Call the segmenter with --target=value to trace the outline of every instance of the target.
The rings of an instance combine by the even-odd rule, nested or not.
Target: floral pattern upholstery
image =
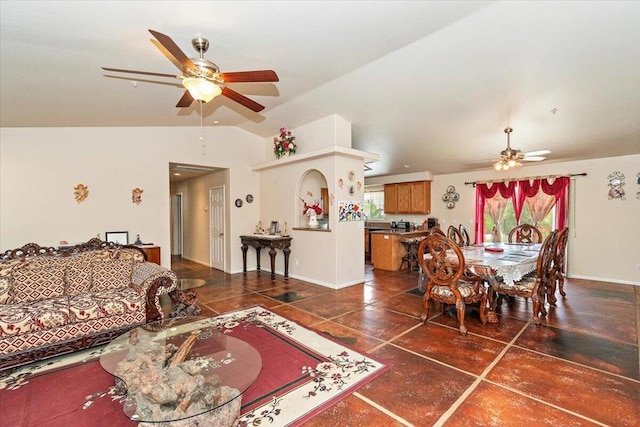
[[[172,286],[156,289],[155,307],[162,316],[158,295],[175,289],[176,278],[175,273],[156,264],[145,262],[143,254],[132,248],[109,248],[77,253],[70,256],[40,255],[0,262],[0,359],[5,359],[12,354],[75,339],[80,339],[107,331],[145,323],[147,315],[147,291],[151,288],[153,281],[161,277],[168,277]]]

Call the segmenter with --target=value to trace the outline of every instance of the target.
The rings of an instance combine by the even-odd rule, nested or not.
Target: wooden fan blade
[[[176,105],[177,108],[185,108],[190,106],[194,100],[189,91],[187,90],[186,90],[181,98]]]
[[[175,59],[183,65],[183,67],[191,68],[195,68],[195,65],[186,55],[175,43],[170,37],[156,31],[149,29],[149,31]]]
[[[262,111],[265,107],[235,91],[226,87],[222,87],[222,95],[250,109],[255,112]]]
[[[523,155],[527,157],[536,156],[540,156],[548,154],[552,153],[551,152],[550,150],[542,149],[544,150],[540,150],[528,152],[523,153],[525,154]]]
[[[229,72],[224,73],[220,73],[220,77],[223,81],[227,83],[250,82],[278,82],[279,79],[276,73],[272,70],[259,70],[255,71]]]
[[[123,69],[110,68],[106,67],[102,67],[103,70],[113,72],[118,72],[136,74],[155,76],[175,78],[180,78],[180,76],[173,74],[160,73],[140,71]]]

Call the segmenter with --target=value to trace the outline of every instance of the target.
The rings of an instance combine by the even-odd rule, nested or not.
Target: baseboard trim
[[[182,255],[182,258],[189,261],[202,265],[209,267],[210,267],[210,263],[206,262],[188,257]]]
[[[607,282],[621,284],[637,286],[640,286],[640,282],[637,282],[617,279],[588,276],[580,275],[572,275],[566,279],[570,280],[571,279],[579,279],[597,281],[603,282]]]

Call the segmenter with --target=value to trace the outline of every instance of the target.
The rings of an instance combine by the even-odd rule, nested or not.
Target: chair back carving
[[[455,226],[451,225],[448,228],[447,233],[447,237],[451,240],[458,246],[463,246],[463,239],[462,235],[458,229]]]
[[[564,270],[565,266],[566,249],[568,240],[569,229],[566,227],[557,233],[557,238],[556,249],[553,262],[554,276],[552,286],[553,288],[549,296],[550,303],[555,304],[556,300],[555,295],[556,286],[558,286],[560,294],[564,297],[566,294],[564,290],[565,272]]]
[[[459,231],[462,237],[462,240],[463,246],[468,246],[472,243],[470,243],[470,238],[466,228],[463,224],[460,224],[459,227]]]
[[[464,257],[459,247],[451,240],[439,235],[428,236],[420,243],[418,254],[430,254],[430,257],[419,256],[418,259],[423,271],[427,276],[429,281],[434,285],[441,286],[449,286],[454,288],[464,271],[465,263]],[[455,253],[457,261],[447,257],[447,251],[451,251]]]
[[[441,230],[439,226],[435,226],[428,230],[428,235],[439,235],[443,237],[446,237],[446,234]]]
[[[521,224],[521,225],[514,227],[509,233],[508,237],[509,243],[542,243],[542,233],[535,227],[529,224]]]

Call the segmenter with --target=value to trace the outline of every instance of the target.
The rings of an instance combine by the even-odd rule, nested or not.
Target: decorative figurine
[[[88,196],[89,192],[88,187],[82,184],[77,184],[74,188],[74,194],[75,200],[79,203],[85,200]]]

